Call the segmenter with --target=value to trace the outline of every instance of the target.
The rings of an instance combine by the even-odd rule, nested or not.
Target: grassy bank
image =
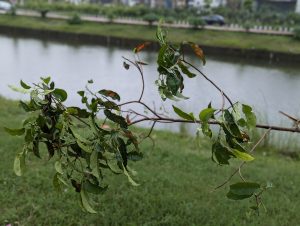
[[[275,156],[264,157],[261,153],[256,155],[256,161],[248,165],[244,176],[261,182],[270,181],[274,184],[274,188],[264,195],[264,202],[269,212],[262,212],[260,217],[255,216],[249,217],[248,208],[251,204],[247,201],[236,202],[230,201],[224,197],[228,187],[214,193],[210,193],[212,188],[224,180],[233,169],[226,167],[220,167],[210,162],[210,152],[208,143],[203,141],[199,150],[193,138],[166,132],[154,131],[156,146],[152,151],[150,142],[142,145],[145,155],[145,160],[131,166],[139,172],[137,178],[142,185],[138,187],[131,187],[124,176],[116,176],[108,179],[112,185],[104,195],[99,197],[99,204],[97,208],[100,213],[96,215],[83,214],[78,205],[78,197],[70,190],[59,196],[55,192],[52,186],[52,177],[54,173],[53,161],[30,159],[28,163],[28,169],[24,177],[18,177],[13,174],[12,169],[14,156],[21,146],[21,139],[8,136],[1,128],[0,133],[0,189],[0,225],[11,223],[15,225],[136,225],[251,225],[297,225],[300,221],[299,213],[300,208],[299,189],[300,181],[299,162],[286,158]],[[24,115],[15,102],[0,98],[0,126],[18,127]]]
[[[230,32],[203,30],[181,29],[170,28],[169,30],[170,40],[176,42],[187,40],[195,42],[204,45],[218,47],[265,50],[287,53],[300,53],[300,42],[295,40],[291,37],[265,35]],[[60,31],[74,33],[81,33],[126,38],[146,40],[155,40],[155,32],[156,28],[154,27],[131,25],[105,24],[86,22],[81,25],[69,25],[66,21],[24,17],[19,16],[15,17],[4,15],[0,15],[0,25],[36,29]]]

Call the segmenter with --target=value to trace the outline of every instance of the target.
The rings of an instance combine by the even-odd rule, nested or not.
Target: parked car
[[[205,24],[212,25],[216,24],[221,26],[225,24],[225,21],[223,16],[219,15],[211,15],[207,16],[203,16],[202,19],[207,23]]]
[[[2,10],[6,11],[10,11],[12,9],[12,5],[8,2],[4,1],[0,1],[0,12]]]

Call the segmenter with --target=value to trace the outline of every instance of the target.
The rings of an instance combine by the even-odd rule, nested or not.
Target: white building
[[[205,6],[206,5],[206,1],[204,0],[189,0],[188,4],[190,7],[201,8]],[[218,7],[226,4],[226,0],[211,0],[211,2],[210,6],[213,7]]]
[[[296,10],[294,10],[298,13],[300,13],[300,0],[297,0],[296,5]]]

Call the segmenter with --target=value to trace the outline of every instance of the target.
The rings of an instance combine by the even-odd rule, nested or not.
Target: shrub
[[[205,24],[205,22],[202,18],[198,17],[189,17],[188,19],[188,23],[195,29],[199,28],[200,25],[200,28],[204,28]]]
[[[13,6],[8,13],[10,14],[8,15],[15,16],[16,16],[16,8],[17,7]]]
[[[149,26],[151,26],[154,24],[152,23],[159,20],[159,16],[157,14],[151,13],[146,14],[143,18],[143,20],[148,22]]]
[[[294,30],[294,37],[295,39],[300,40],[300,27],[298,26],[299,27],[295,27]]]
[[[173,24],[175,20],[175,18],[173,17],[166,17],[165,20],[165,22],[169,24]]]
[[[72,25],[77,25],[82,24],[82,21],[80,17],[76,12],[68,21],[69,24]]]
[[[47,14],[49,11],[48,9],[41,9],[40,12],[40,14],[42,18],[46,18]]]
[[[252,23],[248,21],[247,21],[243,23],[243,27],[248,33],[252,27]]]

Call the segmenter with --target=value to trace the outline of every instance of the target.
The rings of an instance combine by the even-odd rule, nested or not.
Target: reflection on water
[[[138,98],[141,88],[141,82],[137,73],[133,68],[127,71],[122,66],[122,56],[131,57],[133,51],[124,49],[99,46],[83,45],[77,46],[56,42],[0,36],[0,75],[1,79],[0,88],[0,95],[12,98],[22,98],[21,94],[13,92],[8,88],[7,84],[18,84],[21,78],[26,82],[38,81],[39,77],[51,75],[57,85],[69,91],[68,105],[80,105],[80,99],[76,93],[77,90],[83,89],[88,79],[94,79],[94,89],[109,88],[120,93],[123,101],[131,100]],[[213,80],[217,82],[234,101],[246,102],[254,107],[269,123],[280,124],[286,120],[277,112],[281,110],[293,115],[300,116],[300,67],[293,65],[271,65],[267,62],[256,62],[252,61],[246,62],[240,59],[232,59],[227,57],[215,58],[208,58],[207,65],[201,69]],[[211,101],[214,106],[218,107],[221,103],[220,94],[200,76],[193,79],[186,79],[186,89],[183,94],[192,98],[174,104],[196,114]],[[172,103],[168,102],[163,103],[158,94],[154,82],[157,76],[155,61],[157,56],[152,52],[145,52],[141,54],[141,59],[150,64],[144,68],[146,84],[144,100],[152,107],[154,102],[158,109],[163,104],[168,111]],[[178,126],[167,124],[160,127],[174,130],[178,130]],[[194,63],[200,66],[200,62],[193,58]]]

